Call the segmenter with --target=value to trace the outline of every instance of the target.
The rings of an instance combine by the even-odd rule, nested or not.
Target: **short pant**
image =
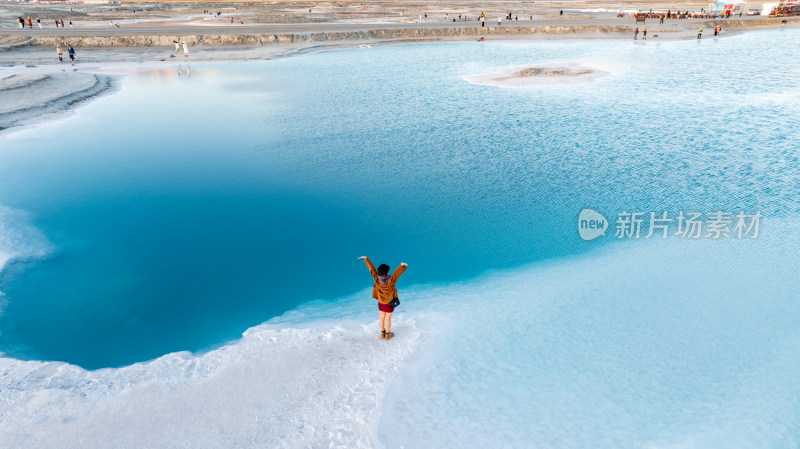
[[[378,304],[379,308],[379,311],[388,313],[392,313],[394,310],[394,308],[389,306],[388,304],[383,304],[379,302]]]

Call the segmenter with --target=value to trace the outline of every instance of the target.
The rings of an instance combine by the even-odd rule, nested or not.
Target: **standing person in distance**
[[[391,339],[394,335],[391,331],[391,317],[395,307],[399,302],[396,286],[397,280],[407,268],[407,263],[403,262],[397,268],[391,276],[388,275],[390,268],[387,264],[381,264],[377,270],[369,259],[365,255],[358,258],[363,259],[374,281],[372,295],[374,299],[378,300],[378,306],[380,314],[379,318],[379,322],[381,330],[381,338],[385,340]]]

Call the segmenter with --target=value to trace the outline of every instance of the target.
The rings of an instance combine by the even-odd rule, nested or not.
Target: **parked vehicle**
[[[793,4],[791,5],[780,5],[775,8],[769,15],[771,17],[782,17],[796,15],[800,15],[800,4]]]

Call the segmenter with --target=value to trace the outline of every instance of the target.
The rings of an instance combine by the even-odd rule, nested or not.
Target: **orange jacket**
[[[365,258],[364,261],[369,270],[374,282],[372,294],[373,298],[378,300],[382,304],[389,304],[393,299],[398,297],[396,286],[397,280],[406,269],[406,267],[402,265],[398,266],[392,275],[387,278],[385,283],[381,283],[378,277],[378,274],[374,266],[368,258]]]

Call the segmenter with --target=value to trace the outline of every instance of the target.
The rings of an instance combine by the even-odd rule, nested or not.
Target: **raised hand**
[[[400,262],[402,263],[399,265],[406,267],[408,266],[408,264],[404,262]]]
[[[357,259],[365,259],[368,257],[366,256],[361,256]]]

